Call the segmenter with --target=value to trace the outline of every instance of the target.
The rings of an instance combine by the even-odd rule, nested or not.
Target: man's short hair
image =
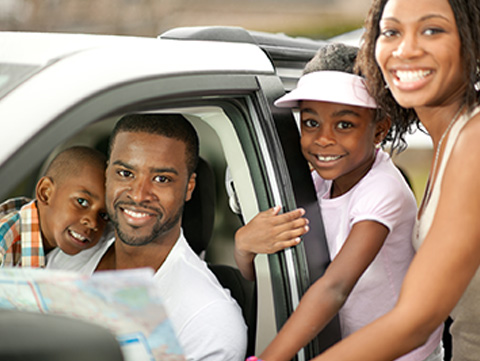
[[[121,132],[142,132],[159,135],[169,138],[179,140],[185,143],[186,147],[186,157],[188,174],[191,175],[197,167],[199,154],[199,141],[197,133],[195,129],[185,117],[179,114],[130,114],[121,118],[116,124],[110,136],[109,149],[109,157],[117,134]]]

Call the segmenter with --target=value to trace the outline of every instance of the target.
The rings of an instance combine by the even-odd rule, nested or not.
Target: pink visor
[[[352,74],[339,71],[317,71],[302,76],[299,80],[296,88],[287,94],[278,99],[273,103],[278,107],[284,107],[293,108],[298,107],[300,101],[319,101],[337,103],[370,108],[377,108],[377,104],[367,91],[363,78],[357,75]]]

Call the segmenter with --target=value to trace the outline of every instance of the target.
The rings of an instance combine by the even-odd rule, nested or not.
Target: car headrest
[[[206,160],[200,157],[198,165],[195,171],[197,175],[195,188],[189,201],[185,203],[182,220],[182,226],[185,237],[192,249],[200,256],[206,249],[212,236],[214,223],[216,198],[215,185],[215,178],[213,169]]]

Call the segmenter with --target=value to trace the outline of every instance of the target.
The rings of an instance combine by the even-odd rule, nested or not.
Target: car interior
[[[196,181],[196,187],[192,195],[191,200],[186,203],[183,213],[182,222],[182,226],[186,238],[193,250],[201,257],[205,254],[206,250],[211,239],[214,225],[215,211],[215,177],[211,166],[202,158],[200,158],[196,171],[197,176]],[[255,283],[244,279],[239,270],[231,265],[209,263],[209,267],[224,288],[228,289],[241,308],[248,330],[247,355],[253,355],[255,351],[256,323],[257,310],[256,297],[256,287]]]
[[[217,228],[226,226],[234,229],[241,225],[241,219],[228,209],[227,196],[224,186],[224,179],[226,163],[223,157],[218,137],[215,133],[201,118],[219,121],[218,117],[225,116],[215,111],[207,109],[181,109],[182,113],[190,120],[199,134],[201,151],[207,156],[201,156],[196,171],[196,187],[192,195],[192,199],[185,205],[182,224],[186,238],[192,248],[201,258],[205,259],[209,267],[224,288],[228,289],[241,308],[246,323],[248,327],[248,342],[246,355],[251,355],[255,353],[257,313],[257,288],[255,283],[245,280],[238,269],[233,265],[233,252],[216,251],[215,246],[223,248],[233,246],[233,232],[226,236],[222,235],[223,242],[218,240],[212,245],[212,238],[218,238],[218,234],[226,231]],[[25,181],[12,195],[28,195],[33,198],[35,184],[41,176],[52,158],[60,151],[73,145],[87,145],[106,153],[108,152],[108,141],[110,132],[114,124],[121,116],[113,116],[92,124],[56,148],[38,168]],[[232,259],[215,260],[215,253],[223,255],[230,255]],[[230,238],[227,245],[224,238]],[[208,150],[207,144],[214,148]],[[217,156],[212,158],[212,153]]]

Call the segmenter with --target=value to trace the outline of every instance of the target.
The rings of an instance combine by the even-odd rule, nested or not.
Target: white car
[[[125,114],[138,112],[179,113],[191,121],[200,135],[201,155],[213,168],[216,187],[210,199],[215,206],[215,228],[213,217],[203,220],[199,250],[213,266],[225,263],[231,274],[223,278],[225,267],[218,266],[216,272],[226,287],[230,288],[243,308],[249,328],[249,354],[259,353],[269,342],[297,305],[301,296],[310,284],[323,273],[329,262],[321,217],[307,164],[300,152],[297,126],[291,110],[274,108],[273,101],[294,86],[306,62],[312,57],[323,42],[248,31],[240,28],[207,27],[174,29],[156,38],[49,33],[0,32],[0,180],[0,201],[16,195],[32,196],[34,186],[45,164],[54,153],[67,146],[82,144],[103,149],[113,124]],[[273,255],[257,257],[257,282],[231,286],[232,275],[238,276],[234,269],[232,249],[234,230],[259,212],[278,204],[283,205],[283,212],[304,206],[310,219],[317,219],[300,245]],[[298,353],[297,360],[308,360],[340,338],[336,318],[313,342]],[[227,165],[238,202],[240,214],[236,215],[230,210],[225,181]]]

